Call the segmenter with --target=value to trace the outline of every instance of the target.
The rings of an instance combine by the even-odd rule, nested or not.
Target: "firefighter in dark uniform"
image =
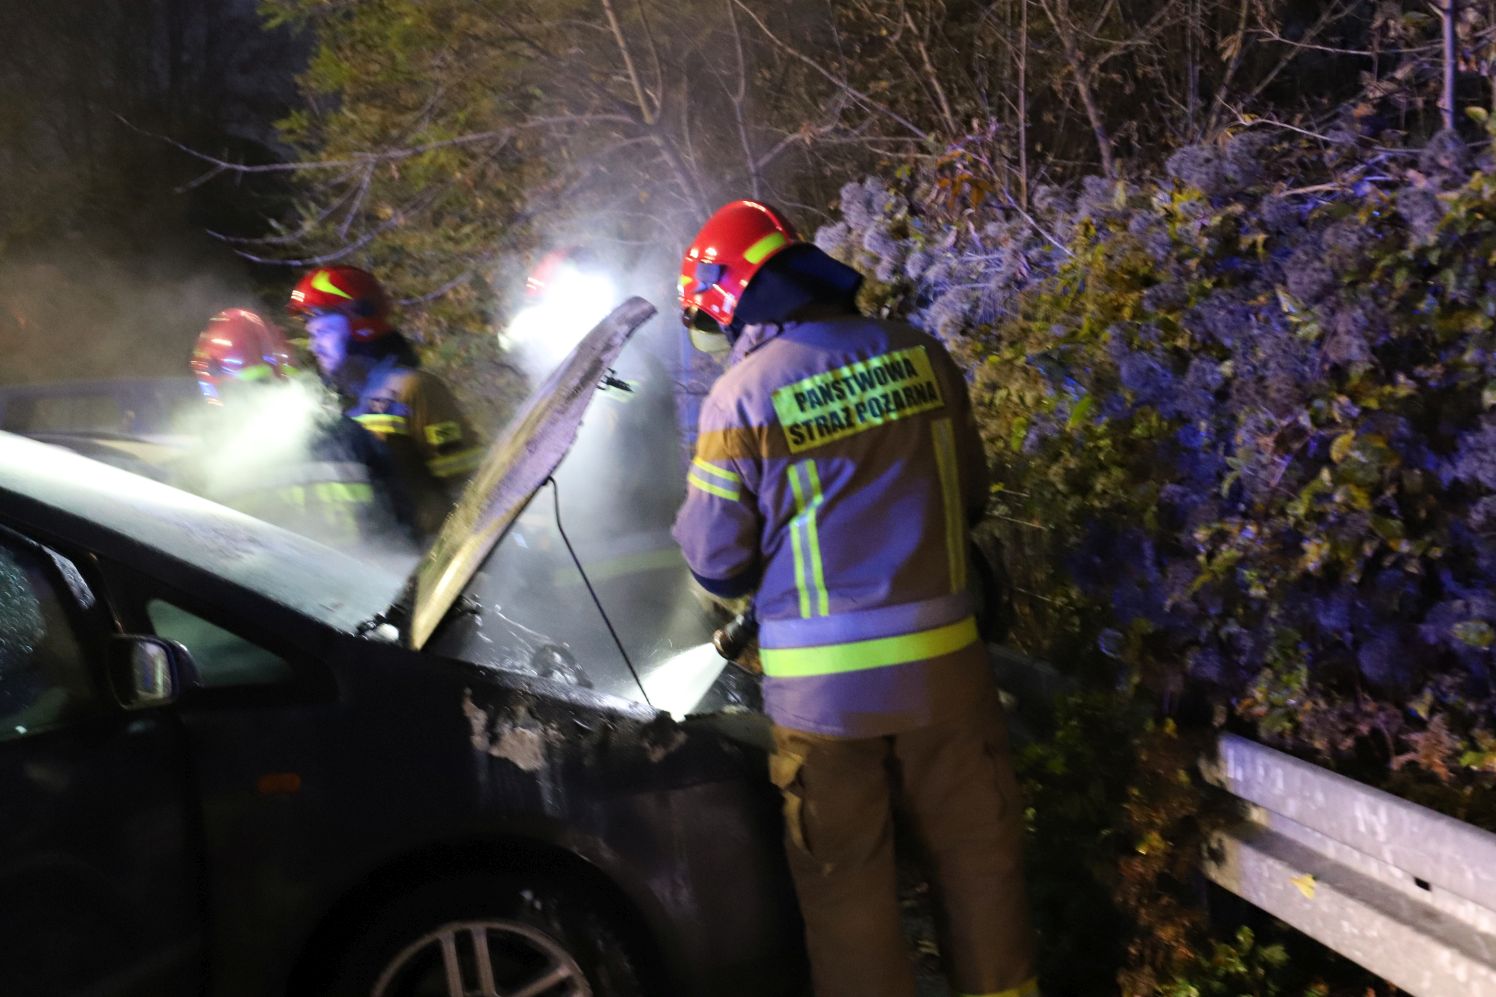
[[[209,407],[201,419],[203,444],[173,468],[177,483],[223,504],[340,549],[352,550],[376,541],[385,546],[396,527],[392,511],[382,498],[379,483],[390,478],[390,460],[377,440],[340,415],[318,380],[297,367],[292,349],[279,329],[252,311],[232,307],[215,315],[198,336],[188,364]]]
[[[376,277],[358,268],[340,266],[315,269],[305,275],[292,293],[288,309],[304,318],[309,337],[309,346],[324,379],[347,401],[346,414],[386,446],[393,466],[396,488],[390,499],[402,521],[412,522],[421,536],[436,532],[468,476],[477,468],[483,452],[448,386],[423,368],[410,343],[392,324],[390,301]]]

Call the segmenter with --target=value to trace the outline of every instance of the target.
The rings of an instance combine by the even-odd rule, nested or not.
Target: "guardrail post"
[[[1209,848],[1205,872],[1215,882],[1416,997],[1496,997],[1496,835],[1234,735],[1220,737],[1217,758],[1201,761],[1206,779],[1246,803],[1245,820],[1218,835]]]

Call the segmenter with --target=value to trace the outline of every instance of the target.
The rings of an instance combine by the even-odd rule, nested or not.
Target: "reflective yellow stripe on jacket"
[[[905,635],[815,646],[788,648],[760,648],[760,659],[766,676],[774,678],[793,678],[844,673],[898,665],[939,657],[961,650],[979,640],[975,619],[968,617],[958,622]]]
[[[950,418],[940,418],[933,422],[932,429],[935,455],[941,487],[946,531],[946,551],[950,567],[951,591],[958,592],[965,589],[967,581],[967,532],[960,485],[954,430]]]
[[[373,413],[366,413],[353,417],[366,430],[379,436],[392,435],[408,435],[408,420],[402,416]]]
[[[729,501],[738,501],[741,497],[741,478],[738,474],[697,457],[692,460],[692,470],[688,475],[688,484],[704,492]]]
[[[1016,987],[1001,991],[978,994],[970,994],[964,993],[952,995],[954,997],[1040,997],[1040,991],[1036,979],[1030,979],[1020,984]]]
[[[824,500],[815,461],[807,460],[790,467],[788,472],[798,514],[790,521],[790,528],[801,617],[829,616],[829,598],[825,582],[817,525],[817,512]],[[810,497],[807,503],[807,491]]]
[[[480,463],[485,451],[478,446],[428,460],[427,466],[433,476],[440,478],[468,475],[475,471]]]

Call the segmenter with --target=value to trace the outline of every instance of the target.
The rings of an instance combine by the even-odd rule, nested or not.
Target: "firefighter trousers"
[[[965,719],[878,738],[837,738],[775,726],[771,774],[783,797],[787,854],[803,916],[816,997],[915,997],[915,980],[900,919],[892,813],[906,817],[921,848],[932,889],[941,952],[954,997],[1037,997],[1035,954],[1022,873],[1023,812],[1000,704],[995,694]]]

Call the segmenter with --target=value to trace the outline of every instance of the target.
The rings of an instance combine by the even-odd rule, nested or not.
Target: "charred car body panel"
[[[257,994],[330,991],[336,982],[337,953],[361,931],[372,909],[432,878],[481,871],[564,880],[609,911],[645,960],[649,994],[792,994],[803,981],[798,925],[779,840],[777,804],[759,749],[722,735],[713,717],[681,720],[602,691],[454,659],[439,650],[471,622],[461,608],[434,616],[432,648],[418,653],[376,619],[400,587],[397,580],[229,510],[48,447],[0,434],[0,524],[75,574],[52,585],[73,602],[83,640],[78,665],[99,703],[82,725],[59,714],[38,730],[0,730],[0,775],[27,811],[0,825],[11,847],[0,861],[0,893],[8,897],[38,869],[79,869],[129,900],[148,874],[158,885],[156,906],[125,903],[103,933],[170,940],[144,969],[123,958],[89,982],[101,992]],[[171,694],[146,705],[125,691],[105,645],[117,634],[155,634],[182,652]],[[128,733],[142,746],[107,779],[47,783],[59,757],[84,742],[105,751]],[[37,839],[67,804],[82,809],[68,820],[77,847]],[[0,991],[15,991],[15,967],[0,964]],[[118,838],[153,814],[138,837]],[[42,957],[25,972],[47,973]],[[146,851],[126,861],[124,845]],[[86,848],[88,836],[114,847]]]

